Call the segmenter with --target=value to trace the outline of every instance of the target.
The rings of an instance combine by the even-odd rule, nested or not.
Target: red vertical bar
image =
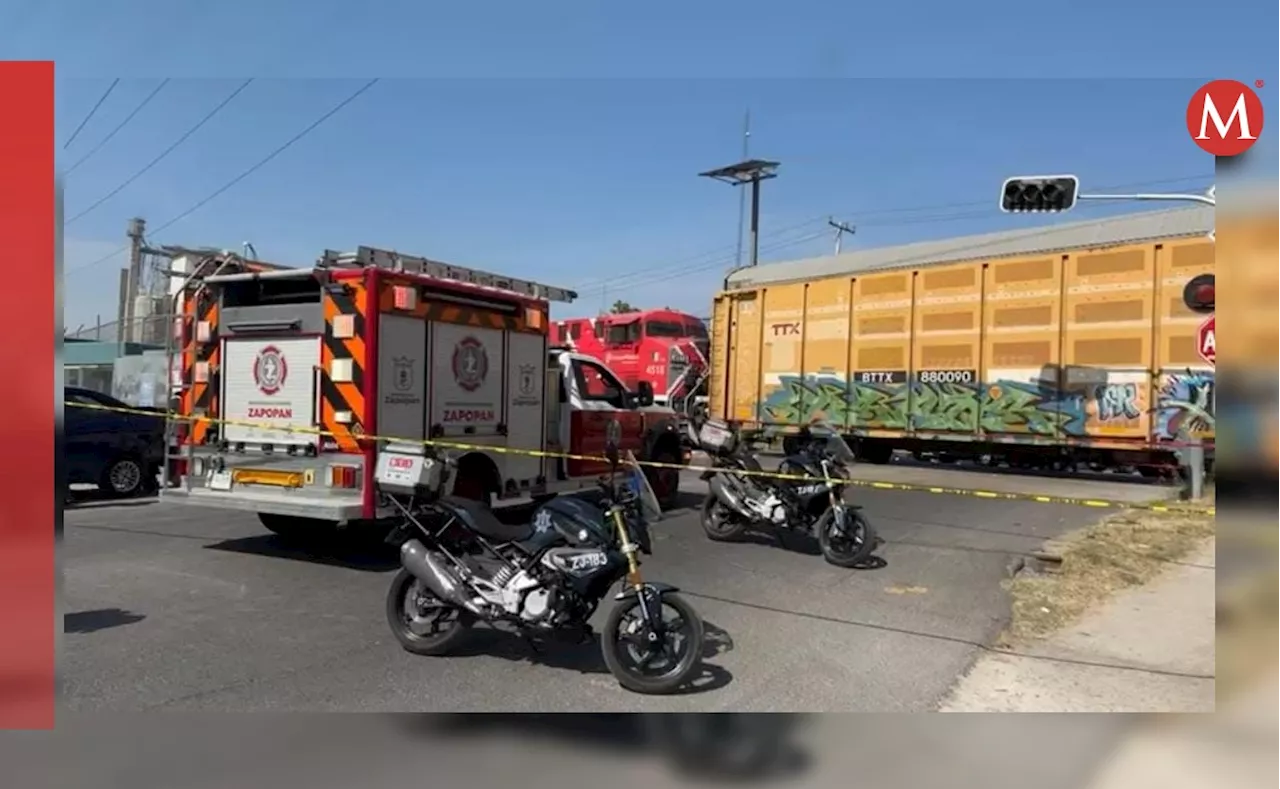
[[[55,486],[55,442],[61,403],[60,388],[55,380],[61,319],[55,312],[55,289],[59,273],[55,259],[54,70],[53,62],[0,62],[0,204],[0,238],[13,277],[8,287],[0,288],[0,370],[5,371],[4,450],[0,457],[0,593],[0,729],[51,729],[54,724],[55,694],[55,519],[61,514]]]
[[[380,374],[379,339],[380,315],[380,291],[383,285],[379,270],[370,266],[365,272],[364,283],[365,289],[363,310],[365,314],[365,358],[360,361],[364,369],[364,389],[365,413],[361,415],[366,435],[379,436],[380,426],[377,421],[379,397],[378,380]],[[376,516],[376,501],[374,475],[378,441],[366,440],[363,444],[364,460],[362,486],[364,517],[371,520]]]

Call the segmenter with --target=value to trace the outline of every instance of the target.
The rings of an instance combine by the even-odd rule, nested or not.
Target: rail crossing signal
[[[1194,276],[1184,285],[1183,298],[1184,304],[1192,311],[1199,314],[1210,314],[1215,312],[1215,275],[1211,273]]]

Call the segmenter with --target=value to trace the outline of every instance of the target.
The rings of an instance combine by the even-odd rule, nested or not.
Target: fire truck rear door
[[[500,329],[483,328],[438,322],[432,328],[433,371],[430,377],[431,393],[431,431],[447,438],[483,437],[499,435],[498,426],[504,422],[503,381],[505,371],[504,332]]]
[[[223,342],[223,416],[227,421],[223,429],[223,439],[231,443],[269,444],[279,446],[315,444],[316,405],[315,369],[320,360],[320,337],[284,337],[280,338],[234,337]],[[285,428],[299,429],[303,432],[291,432]]]

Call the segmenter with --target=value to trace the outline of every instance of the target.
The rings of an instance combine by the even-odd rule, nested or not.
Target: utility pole
[[[141,218],[132,218],[127,229],[127,235],[130,241],[128,270],[124,309],[125,315],[120,335],[122,345],[132,340],[135,332],[134,324],[137,298],[140,292],[141,270],[145,229],[145,220]]]
[[[833,218],[828,218],[828,225],[835,229],[835,245],[834,254],[837,255],[841,254],[842,246],[842,238],[845,232],[851,235],[856,233],[856,228],[848,223],[842,222],[838,222]]]
[[[742,264],[744,227],[746,214],[746,192],[741,190],[737,236],[737,246],[733,269],[741,268]],[[745,114],[744,120],[742,154],[742,160],[746,161],[749,157],[750,139],[750,110],[748,109]]]
[[[120,354],[123,355],[124,345],[126,341],[125,330],[128,310],[127,309],[129,281],[129,270],[126,266],[119,269],[118,292],[118,299],[116,323],[116,342],[120,349]]]

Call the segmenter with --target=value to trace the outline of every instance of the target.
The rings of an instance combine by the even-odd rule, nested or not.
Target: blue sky
[[[66,321],[70,326],[113,317],[120,256],[87,265],[121,246],[126,219],[140,214],[155,228],[187,210],[288,140],[375,75],[384,79],[281,155],[151,240],[157,243],[230,246],[250,240],[263,258],[302,265],[326,247],[378,245],[579,288],[583,299],[560,314],[588,314],[614,298],[705,313],[717,282],[733,259],[739,202],[732,188],[696,178],[696,172],[740,157],[743,112],[752,110],[752,154],[782,160],[781,176],[765,185],[761,246],[765,261],[823,253],[832,247],[826,214],[858,225],[846,249],[981,232],[1041,221],[1000,215],[994,203],[1001,178],[1016,172],[1077,172],[1088,188],[1150,183],[1153,189],[1199,188],[1211,183],[1212,161],[1189,141],[1183,122],[1186,102],[1199,83],[1218,76],[1276,84],[1275,6],[1260,2],[1219,4],[1216,19],[1252,16],[1234,40],[1203,40],[1205,6],[1183,2],[1076,3],[1049,9],[992,2],[976,8],[922,1],[901,12],[833,3],[647,4],[642,8],[598,10],[588,3],[468,3],[466,9],[423,10],[424,4],[225,2],[214,9],[159,2],[66,2],[61,5],[0,1],[0,46],[7,57],[53,57],[59,61],[59,148],[117,74],[123,79],[59,160],[63,168],[79,162],[166,77],[173,78],[135,118],[66,177],[65,215],[75,216],[125,182],[252,75],[256,81],[149,172],[66,228]],[[1266,167],[1275,175],[1275,135],[1264,133]]]

